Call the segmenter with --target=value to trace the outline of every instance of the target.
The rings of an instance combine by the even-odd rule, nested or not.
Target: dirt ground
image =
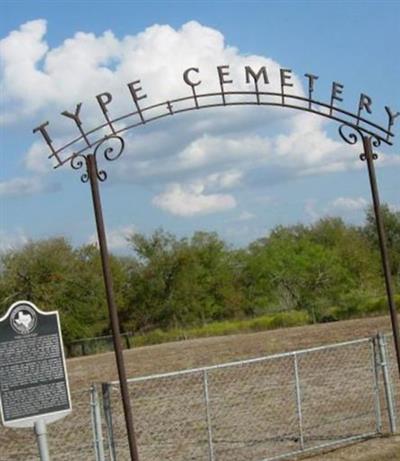
[[[168,372],[211,365],[233,361],[243,360],[272,354],[286,352],[372,336],[380,332],[391,332],[389,316],[372,318],[360,319],[301,327],[296,327],[253,333],[190,340],[143,347],[133,350],[124,351],[127,373],[130,378],[158,373]],[[74,358],[67,360],[68,375],[72,390],[88,386],[93,382],[113,381],[118,379],[113,353],[106,353],[93,356]]]
[[[223,337],[216,337],[184,341],[144,347],[124,352],[128,377],[135,377],[204,366],[296,350],[371,336],[379,332],[391,332],[389,317],[361,319],[312,326],[300,327],[255,333],[241,334]],[[317,461],[400,461],[400,436],[370,440],[359,443],[321,455],[314,456],[306,459]],[[112,352],[101,355],[70,359],[67,364],[72,390],[87,387],[90,383],[117,380],[117,373]]]
[[[400,436],[390,437],[391,438],[384,437],[377,439],[373,439],[358,443],[345,448],[335,450],[331,452],[307,458],[310,461],[400,461]]]
[[[368,337],[380,332],[388,333],[392,330],[388,316],[287,329],[184,341],[144,347],[124,352],[128,378],[132,378],[260,357]],[[279,396],[285,395],[284,384],[293,387],[293,380],[287,379],[291,364],[285,368],[285,360],[273,360],[262,366],[248,368],[246,379],[229,380],[236,373],[242,377],[246,370],[234,368],[209,375],[209,384],[213,400],[224,411],[211,415],[219,421],[216,425],[219,444],[216,460],[234,460],[235,456],[229,458],[229,449],[235,450],[224,431],[234,424],[230,434],[241,434],[247,430],[249,437],[268,437],[292,431],[294,422],[286,417],[274,418],[270,421],[280,421],[282,427],[270,427],[271,435],[265,432],[259,418],[293,405],[293,399],[282,402]],[[356,414],[356,422],[348,422],[353,429],[355,424],[366,424],[371,418],[371,414],[362,417],[364,406],[368,404],[372,388],[365,387],[364,374],[372,372],[369,367],[365,368],[365,342],[358,347],[361,368],[355,370],[354,376],[351,368],[352,356],[346,353],[347,348],[335,348],[329,353],[306,354],[299,361],[299,368],[309,380],[301,387],[309,404],[304,406],[305,421],[313,421],[313,415],[321,413],[321,422],[329,415],[328,422],[312,428],[313,432],[325,436],[336,431],[335,415]],[[70,416],[49,426],[49,440],[52,459],[59,461],[89,461],[93,459],[90,406],[88,389],[91,384],[118,380],[113,352],[91,356],[69,359],[67,365],[73,400],[73,411]],[[176,443],[174,423],[179,426],[180,442],[192,446],[191,439],[182,436],[190,433],[196,413],[196,396],[201,386],[191,378],[184,380],[151,380],[154,384],[130,385],[130,391],[135,390],[135,411],[142,409],[148,413],[142,420],[149,422],[149,441],[141,434],[141,451],[152,450],[154,455],[146,453],[143,459],[178,461],[204,458],[161,456],[158,447],[169,449],[164,440],[158,440],[156,435],[168,434]],[[398,436],[377,438],[311,457],[298,459],[313,461],[400,461],[400,433]],[[37,449],[32,430],[7,430],[0,425],[0,461],[37,461]],[[347,399],[339,399],[343,407],[329,405],[329,401],[336,402],[335,395],[344,392],[343,383],[349,383],[353,386],[347,389]],[[115,411],[115,431],[124,429],[122,412]],[[165,418],[151,408],[154,398],[161,398],[159,410],[165,413]],[[170,414],[178,415],[171,427],[157,427],[171,420]],[[237,459],[261,459],[249,450],[247,457],[237,455]],[[282,438],[278,443],[299,445],[296,441]],[[250,412],[263,402],[266,410]],[[122,433],[120,446],[123,450],[127,438]],[[114,396],[116,411],[120,401],[117,391]],[[331,379],[325,383],[324,373],[328,368]],[[324,392],[314,400],[314,392]],[[345,419],[339,417],[341,425],[347,424]],[[314,403],[324,402],[326,409]],[[356,434],[367,433],[356,428]],[[119,459],[126,460],[128,456],[122,455]],[[226,400],[227,390],[231,400]],[[321,379],[325,386],[318,386]],[[243,393],[250,398],[242,399]],[[236,430],[239,424],[242,432]],[[339,432],[346,428],[341,426]]]

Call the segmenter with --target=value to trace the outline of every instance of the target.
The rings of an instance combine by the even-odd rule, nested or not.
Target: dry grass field
[[[384,437],[377,439],[373,439],[362,442],[343,448],[322,454],[307,458],[308,461],[400,461],[400,436],[396,436],[388,438]]]
[[[125,352],[125,356],[128,376],[133,377],[193,368],[246,359],[329,344],[371,336],[379,332],[391,332],[389,317],[379,317],[353,320],[312,326],[299,327],[254,333],[192,340],[145,347]],[[320,456],[311,458],[320,461],[400,461],[400,437],[369,440]],[[69,375],[73,388],[83,387],[93,382],[117,380],[113,354],[107,353],[100,356],[77,358],[68,361]]]
[[[128,350],[124,352],[128,377],[134,377],[206,366],[286,352],[371,336],[379,332],[391,332],[389,317],[381,317],[360,319],[300,327],[287,328],[262,332],[242,334],[228,336],[197,339],[142,347],[135,350]],[[75,358],[69,359],[67,364],[69,377],[72,389],[81,389],[88,386],[93,382],[100,382],[118,380],[113,353],[105,353],[100,355]]]
[[[135,377],[206,366],[286,352],[372,336],[379,332],[390,332],[390,322],[388,317],[379,317],[326,324],[228,336],[208,338],[143,347],[135,350],[124,351],[128,377]],[[400,461],[400,436],[387,438],[377,438],[308,458],[315,461]],[[117,376],[113,352],[92,356],[69,359],[67,364],[72,393],[77,393],[88,388],[92,382],[106,382],[116,380]],[[74,414],[57,427],[58,423],[50,426],[50,436],[55,441],[57,429],[65,437],[70,438],[71,447],[75,444],[79,456],[73,454],[72,447],[65,455],[55,457],[56,461],[75,459],[79,461],[92,459],[90,438],[84,435],[90,425],[90,420],[88,400],[86,396],[82,400],[82,406],[75,405]],[[11,437],[15,437],[14,444],[23,444],[25,439],[17,433],[12,434],[0,428],[0,461],[29,461],[37,459],[34,448],[19,453],[12,457],[5,455],[1,445]],[[343,373],[351,372],[345,353],[342,358],[335,367],[334,372],[339,379],[343,367]],[[191,387],[195,393],[196,385],[190,385],[188,380],[188,384],[180,383],[181,389],[172,384],[171,393],[182,395]],[[159,461],[165,461],[155,455],[154,439],[150,437],[142,449],[153,449],[153,455],[144,458]],[[238,412],[242,411],[241,424],[250,424],[251,418],[247,419],[246,409],[237,407]],[[226,387],[225,379],[231,371],[227,372],[223,375],[219,375],[222,390]],[[59,443],[52,448],[54,452],[62,450],[62,437]],[[355,388],[352,394],[362,401],[362,397]],[[228,414],[230,402],[225,402],[224,414]],[[372,419],[361,419],[360,425],[371,423]],[[273,367],[266,370],[272,380],[274,371]],[[333,415],[336,411],[349,411],[345,409],[329,408]],[[151,424],[157,425],[158,421],[156,415],[151,419]],[[226,449],[219,459],[235,459],[227,457]],[[213,392],[216,396],[218,391],[216,378]],[[322,378],[316,372],[312,379],[317,380]],[[244,459],[253,460],[252,454],[248,453]],[[251,380],[246,380],[246,386],[253,386]],[[183,414],[181,423],[185,427],[185,415]],[[140,386],[134,392],[140,396]],[[121,461],[127,461],[126,455],[122,455]],[[170,410],[168,404],[165,409],[166,415]],[[276,378],[279,379],[280,373],[276,369]],[[146,387],[146,394],[142,396],[149,401]],[[188,405],[197,405],[188,399]],[[248,392],[253,395],[257,398],[257,392]],[[80,435],[83,437],[79,442],[76,437]],[[333,425],[330,429],[334,433],[336,429]],[[123,426],[121,415],[118,422]],[[325,435],[326,427],[320,433]],[[304,364],[305,370],[311,365]]]

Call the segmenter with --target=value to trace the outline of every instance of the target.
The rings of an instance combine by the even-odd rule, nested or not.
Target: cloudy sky
[[[15,247],[28,240],[64,235],[75,245],[93,241],[95,233],[89,186],[80,182],[80,174],[67,164],[56,169],[41,136],[31,130],[47,120],[49,133],[56,149],[78,136],[73,119],[60,115],[64,110],[74,114],[78,103],[82,103],[79,116],[85,131],[105,123],[95,96],[108,91],[114,100],[107,106],[111,119],[136,110],[127,83],[139,80],[142,107],[190,95],[192,90],[181,77],[185,69],[198,68],[189,75],[194,82],[200,81],[199,92],[219,91],[217,66],[229,66],[227,90],[250,90],[245,77],[245,66],[268,69],[268,91],[280,90],[279,69],[293,69],[289,91],[300,96],[308,92],[306,73],[317,74],[314,98],[329,103],[333,81],[343,84],[342,107],[356,113],[361,91],[372,97],[372,114],[366,114],[370,120],[386,126],[385,105],[400,111],[399,60],[400,3],[394,1],[344,2],[280,1],[272,2],[187,1],[110,2],[102,1],[2,1],[0,25],[1,101],[0,126],[0,191],[1,204],[0,250]],[[269,107],[239,106],[188,111],[125,131],[125,152],[115,163],[103,164],[109,175],[101,189],[106,223],[111,249],[126,252],[125,236],[134,231],[148,233],[160,227],[183,237],[197,230],[216,231],[232,245],[242,245],[263,236],[278,224],[311,223],[323,216],[334,215],[356,224],[361,223],[370,198],[366,167],[358,158],[361,147],[351,147],[340,139],[335,122],[301,111]],[[395,138],[393,146],[379,148],[380,159],[376,163],[382,200],[399,209],[400,142]],[[116,122],[116,130],[136,122],[134,117]],[[394,126],[394,133],[400,137],[400,122]]]

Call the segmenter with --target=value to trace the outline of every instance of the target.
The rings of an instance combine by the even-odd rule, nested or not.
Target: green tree
[[[262,299],[267,305],[282,309],[307,309],[315,322],[318,320],[319,310],[329,302],[334,302],[342,287],[346,285],[349,274],[335,251],[316,242],[311,238],[309,229],[303,226],[295,226],[287,228],[278,227],[273,230],[268,238],[262,240],[251,246],[248,269],[254,277],[255,291],[258,304]]]
[[[188,287],[191,281],[195,283],[197,294],[196,301],[198,306],[196,310],[200,315],[203,324],[210,320],[215,320],[240,316],[243,302],[243,298],[238,281],[239,276],[235,256],[235,252],[228,248],[226,244],[216,233],[202,232],[195,232],[188,246],[188,251],[192,256],[191,265],[193,273],[185,272],[186,283]],[[190,298],[191,294],[189,289],[186,289],[187,297]],[[195,274],[194,278],[191,274]]]
[[[144,234],[135,233],[129,239],[131,245],[135,252],[137,259],[137,264],[130,270],[128,301],[131,308],[131,325],[134,330],[147,330],[162,326],[169,326],[172,315],[171,308],[171,301],[173,289],[173,282],[178,266],[178,262],[175,255],[178,242],[174,236],[158,229],[149,239]]]
[[[42,310],[59,310],[64,339],[68,344],[69,340],[85,337],[97,336],[108,330],[108,318],[98,250],[92,246],[87,246],[77,250],[73,248],[63,237],[28,243],[20,249],[9,251],[1,256],[1,269],[0,286],[1,308],[3,313],[14,301],[24,299],[33,302]],[[116,264],[114,260],[114,274]]]
[[[398,287],[400,287],[400,211],[394,211],[386,204],[381,204],[381,214],[385,230],[387,245],[390,261],[391,273],[395,280]],[[374,210],[372,206],[369,206],[366,211],[366,217],[363,229],[365,235],[371,243],[378,253],[379,249],[379,243]]]
[[[378,295],[382,290],[382,284],[379,274],[380,268],[380,264],[378,256],[365,234],[360,228],[346,224],[341,218],[331,217],[320,219],[308,230],[313,241],[334,252],[340,259],[341,263],[346,269],[348,273],[346,292],[355,289],[368,295]]]
[[[233,261],[229,250],[223,241],[214,233],[196,232],[190,240],[185,238],[178,240],[174,235],[158,230],[149,237],[136,233],[129,239],[138,259],[138,264],[131,274],[131,294],[130,301],[133,310],[132,315],[136,329],[147,329],[156,327],[178,327],[192,324],[205,323],[211,320],[231,317],[239,308],[240,300],[234,280]]]
[[[76,268],[78,277],[82,286],[86,287],[85,293],[87,305],[102,313],[97,330],[101,327],[101,333],[107,334],[111,334],[111,326],[109,322],[109,318],[104,283],[100,253],[96,245],[84,245],[76,250]],[[130,315],[126,297],[129,290],[129,272],[135,263],[134,259],[127,257],[120,257],[110,254],[109,257],[110,268],[112,276],[115,303],[117,307],[121,326],[121,332],[125,330],[124,326]]]

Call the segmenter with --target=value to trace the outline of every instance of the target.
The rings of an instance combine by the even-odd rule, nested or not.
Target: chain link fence
[[[128,380],[135,423],[136,434],[141,461],[262,461],[275,460],[334,446],[388,432],[396,432],[396,410],[399,415],[400,387],[392,338],[371,338],[244,361]],[[119,385],[115,382],[102,385],[106,426],[105,459],[112,461],[126,461],[129,457]]]
[[[393,339],[388,335],[249,360],[178,372],[131,379],[129,383],[140,461],[269,461],[287,458],[383,433],[396,432],[400,422],[400,386]],[[52,461],[76,460],[81,461],[126,461],[130,459],[118,382],[93,386],[88,390],[72,392],[73,411],[69,416],[48,426],[48,444]],[[33,429],[7,429],[0,425],[0,461],[38,461],[39,457]]]
[[[47,425],[47,437],[50,456],[52,461],[69,461],[73,460],[82,461],[95,461],[94,449],[93,420],[92,390],[71,392],[72,410],[71,414],[56,422]],[[14,429],[7,428],[0,425],[0,461],[38,461],[39,457],[36,439],[32,428]]]
[[[76,357],[96,354],[106,352],[113,351],[113,338],[110,334],[106,336],[101,336],[90,338],[84,338],[76,340],[70,341],[65,347],[66,352],[68,357]],[[123,333],[121,335],[122,344],[124,348],[129,349],[133,346],[133,333],[129,332]]]

